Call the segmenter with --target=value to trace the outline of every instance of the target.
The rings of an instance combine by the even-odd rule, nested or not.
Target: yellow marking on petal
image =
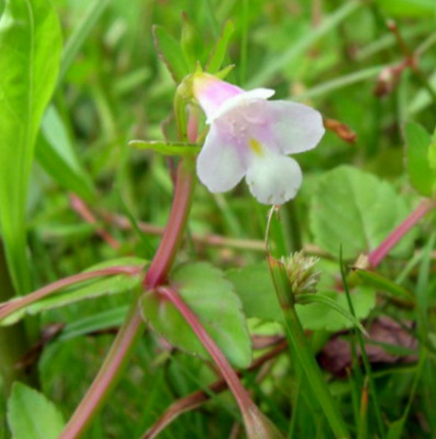
[[[261,156],[263,155],[262,145],[255,139],[250,139],[249,141],[249,145],[252,150],[256,155]]]

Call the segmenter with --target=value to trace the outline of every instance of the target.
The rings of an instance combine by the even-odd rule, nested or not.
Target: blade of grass
[[[311,32],[305,34],[305,36],[294,44],[280,56],[276,56],[263,64],[265,67],[259,70],[258,74],[253,76],[246,86],[249,88],[253,88],[269,82],[282,69],[293,61],[297,57],[309,49],[314,43],[340,24],[344,20],[363,5],[361,2],[354,0],[346,2],[324,21],[322,25],[318,27]]]
[[[359,343],[361,354],[366,374],[368,380],[369,390],[373,403],[373,409],[376,419],[378,431],[381,438],[385,438],[385,431],[381,412],[378,399],[377,392],[369,360],[367,355],[363,338],[359,331],[355,331],[355,333]],[[344,289],[351,314],[356,317],[348,286],[347,279],[347,274],[346,274],[342,256],[342,247],[341,247],[339,256],[340,270],[343,283]]]
[[[111,0],[94,0],[93,2],[67,41],[63,50],[58,82],[62,82],[74,59],[82,46],[84,42],[107,7],[110,4]]]

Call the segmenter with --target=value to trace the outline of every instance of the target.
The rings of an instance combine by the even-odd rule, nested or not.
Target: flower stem
[[[373,251],[368,255],[368,261],[371,267],[376,268],[392,249],[404,236],[410,229],[414,226],[431,210],[436,206],[435,202],[429,199],[424,199],[418,206],[398,227],[394,229],[392,233],[388,235],[386,239]]]
[[[169,287],[160,287],[156,290],[170,300],[179,311],[197,336],[199,340],[208,352],[216,364],[228,386],[232,392],[240,408],[249,439],[278,439],[283,437],[280,434],[267,418],[264,417],[252,400],[246,389],[242,385],[237,375],[220,349],[207,332],[195,314],[183,300],[175,290]]]
[[[168,223],[163,235],[161,242],[144,280],[144,289],[149,290],[165,282],[168,272],[174,261],[178,249],[183,236],[190,209],[192,197],[196,179],[193,170],[194,163],[191,158],[186,157],[179,163],[177,175],[175,194]]]
[[[268,261],[273,281],[279,302],[283,313],[285,329],[292,355],[299,363],[303,372],[306,376],[313,393],[316,397],[337,439],[344,439],[349,438],[348,430],[336,404],[324,380],[309,344],[296,312],[292,288],[283,265],[280,261],[268,256]]]
[[[144,327],[144,323],[139,313],[136,300],[134,300],[124,323],[117,335],[107,355],[101,368],[92,384],[65,428],[58,439],[76,439],[82,436],[95,415],[103,404],[120,376],[129,359],[136,342]]]
[[[54,282],[25,296],[22,296],[12,301],[0,304],[0,321],[31,304],[48,296],[57,291],[69,286],[98,277],[121,274],[132,275],[137,275],[142,271],[143,267],[141,266],[118,266],[114,267],[109,267],[104,269],[86,272],[74,275]]]

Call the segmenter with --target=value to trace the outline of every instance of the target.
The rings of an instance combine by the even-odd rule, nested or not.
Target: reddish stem
[[[87,206],[84,201],[75,194],[71,192],[70,197],[70,202],[73,209],[78,215],[88,223],[94,225],[99,224],[96,218]],[[96,231],[105,242],[115,250],[119,249],[120,243],[116,240],[105,230],[101,227],[97,227]]]
[[[51,294],[59,290],[71,285],[98,277],[118,274],[137,275],[142,271],[143,266],[118,266],[116,267],[109,267],[104,269],[86,272],[61,279],[45,286],[44,287],[29,294],[0,305],[0,321],[15,312],[37,301],[42,299]]]
[[[254,404],[245,388],[242,385],[237,375],[220,349],[207,332],[193,311],[187,305],[176,291],[169,287],[159,287],[157,291],[169,299],[179,311],[195,333],[202,344],[209,353],[215,362],[228,386],[234,395],[243,414],[247,414],[253,408]]]
[[[100,408],[116,383],[128,360],[137,339],[142,332],[144,324],[141,317],[135,300],[129,314],[126,318],[125,322],[118,333],[103,364],[89,389],[58,439],[74,439],[80,437],[88,427],[94,416]]]
[[[392,249],[404,236],[410,229],[414,226],[431,210],[435,207],[435,202],[425,198],[418,206],[400,225],[395,228],[391,234],[373,251],[368,255],[368,261],[371,267],[376,268]]]
[[[188,159],[184,159],[179,163],[174,197],[168,222],[163,235],[162,240],[144,279],[144,289],[148,290],[152,289],[166,281],[167,274],[173,263],[183,235],[190,209],[193,190],[195,182],[195,176],[192,170],[192,162]]]

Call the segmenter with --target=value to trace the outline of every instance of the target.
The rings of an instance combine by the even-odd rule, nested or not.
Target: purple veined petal
[[[276,205],[283,204],[293,198],[294,198],[302,182],[302,172],[300,167],[296,161],[292,158],[268,151],[263,150],[262,154],[256,156],[251,162],[248,168],[246,176],[246,181],[252,194],[260,203],[270,205]]]
[[[268,101],[266,110],[268,119],[267,128],[269,140],[265,139],[265,133],[260,133],[258,137],[264,142],[270,144],[274,144],[275,148],[285,154],[293,154],[311,150],[319,143],[325,132],[321,114],[317,111],[303,104],[285,101]]]
[[[197,173],[200,180],[208,189],[211,192],[225,192],[231,189],[237,185],[246,173],[245,161],[239,145],[231,143],[231,138],[214,125],[212,125],[208,134],[204,145],[197,159]]]

